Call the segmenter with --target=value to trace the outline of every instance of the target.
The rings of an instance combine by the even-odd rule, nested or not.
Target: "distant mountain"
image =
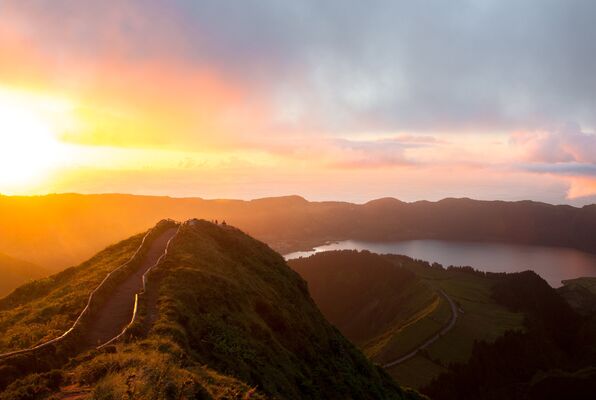
[[[49,274],[49,272],[40,266],[24,261],[13,258],[5,254],[0,253],[0,299],[17,287],[25,283],[34,279],[37,279]]]
[[[402,389],[381,369],[373,365],[323,317],[310,296],[305,282],[287,266],[283,258],[264,244],[234,228],[203,221],[193,221],[182,226],[168,248],[167,254],[149,276],[147,294],[141,304],[142,318],[128,341],[117,343],[101,351],[82,353],[72,361],[58,364],[63,352],[73,348],[66,345],[35,359],[36,365],[47,368],[12,381],[0,398],[7,399],[33,393],[32,398],[54,397],[60,399],[73,392],[82,398],[306,399],[422,399],[416,392]],[[36,330],[62,320],[65,326],[76,317],[75,306],[84,307],[79,297],[89,293],[94,281],[137,247],[141,236],[136,236],[110,247],[82,265],[49,278],[48,283],[31,284],[19,289],[0,304],[0,336],[7,336],[6,331],[23,332],[33,319],[39,324]],[[1,379],[8,379],[25,361],[17,359],[12,365],[0,365]],[[46,364],[48,356],[55,361]],[[101,304],[95,304],[94,309],[101,309]]]
[[[205,200],[197,198],[176,198],[126,195],[89,195],[63,194],[31,197],[0,196],[0,252],[56,269],[79,263],[116,240],[147,229],[163,218],[185,219],[197,216],[209,220],[227,220],[282,253],[307,249],[330,240],[354,239],[365,240],[443,239],[448,240],[489,241],[556,246],[566,246],[596,253],[596,205],[582,207],[556,206],[529,201],[511,202],[462,199],[447,199],[436,202],[424,201],[409,203],[390,198],[375,200],[362,205],[342,202],[310,202],[298,196],[259,199],[251,201],[229,200]]]

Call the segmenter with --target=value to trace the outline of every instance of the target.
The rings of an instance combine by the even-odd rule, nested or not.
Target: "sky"
[[[144,194],[214,198],[251,198],[295,194],[314,200],[341,200],[361,202],[387,195],[408,201],[461,197],[482,199],[531,200],[582,205],[596,202],[596,13],[596,2],[588,0],[464,0],[442,1],[357,0],[291,1],[267,0],[154,0],[134,1],[0,0],[0,194],[23,195],[63,192]]]

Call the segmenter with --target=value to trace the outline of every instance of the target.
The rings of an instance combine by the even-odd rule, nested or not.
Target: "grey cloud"
[[[195,22],[197,35],[211,38],[195,54],[222,61],[221,68],[257,84],[262,91],[276,101],[279,93],[290,92],[303,106],[301,126],[311,124],[331,130],[387,129],[448,130],[473,129],[480,130],[545,128],[571,119],[591,128],[596,126],[596,80],[592,76],[596,66],[596,24],[592,21],[596,11],[596,2],[579,0],[479,1],[375,1],[367,2],[339,0],[294,2],[250,1],[232,7],[228,2],[192,2],[191,20]]]
[[[519,168],[526,171],[536,173],[544,173],[568,176],[575,176],[596,177],[596,165],[592,164],[566,163],[559,164],[545,163],[534,163],[532,164],[525,164],[519,165]]]
[[[45,45],[59,56],[66,51],[83,51],[87,54],[109,48],[115,37],[129,42],[121,51],[127,57],[161,57],[166,54],[198,67],[205,65],[215,66],[231,80],[240,81],[276,108],[281,118],[272,120],[271,130],[296,125],[305,129],[333,131],[360,130],[502,130],[547,128],[565,121],[575,121],[591,129],[596,128],[596,79],[592,76],[596,68],[596,2],[588,0],[431,0],[422,2],[382,0],[364,2],[356,0],[298,1],[252,0],[193,0],[126,2],[74,2],[57,0],[22,2],[26,14],[38,18],[28,26],[44,42],[54,35],[54,43]],[[293,105],[292,119],[283,119],[289,103]],[[106,27],[105,20],[110,21],[110,34],[100,34]],[[123,16],[113,17],[118,9],[123,10]]]
[[[409,148],[414,148],[434,145],[430,137],[405,137],[401,138],[395,138],[375,140],[359,140],[337,139],[332,140],[332,147],[340,151],[336,155],[332,164],[336,166],[348,168],[373,168],[414,165],[417,164],[414,160],[408,158],[404,152]]]

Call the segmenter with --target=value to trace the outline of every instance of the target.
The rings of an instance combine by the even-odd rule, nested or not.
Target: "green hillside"
[[[69,393],[82,393],[83,398],[111,399],[130,398],[146,399],[151,398],[247,399],[272,398],[295,399],[390,399],[421,398],[415,392],[403,390],[382,370],[374,366],[323,317],[310,297],[305,282],[285,264],[283,258],[262,243],[233,228],[200,221],[183,226],[171,244],[167,257],[149,276],[147,303],[142,306],[144,319],[134,327],[135,336],[125,343],[119,343],[101,352],[93,351],[81,354],[57,371],[30,375],[10,385],[6,390],[3,399],[16,398],[24,393],[36,393],[32,398],[68,398]],[[34,302],[41,300],[41,296],[31,296],[6,307],[2,312],[12,316],[13,329],[24,329],[24,324],[15,317],[17,307],[22,309],[21,314],[32,312]],[[112,248],[120,254],[138,238],[132,238]],[[70,287],[64,285],[60,290],[66,297]],[[73,282],[82,280],[82,275],[72,275]],[[88,263],[89,272],[101,268]]]
[[[387,370],[397,381],[412,387],[422,387],[446,370],[450,363],[467,361],[471,355],[475,341],[492,342],[508,330],[523,330],[523,314],[508,310],[491,297],[496,280],[480,274],[468,273],[468,269],[444,268],[404,256],[378,255],[367,252],[338,251],[319,253],[310,257],[290,261],[289,265],[297,270],[307,281],[315,300],[328,319],[350,338],[375,362],[385,364],[409,353],[446,326],[451,318],[451,308],[444,296],[439,295],[439,288],[456,303],[459,309],[455,325],[439,339],[413,357]]]
[[[4,297],[17,287],[22,285],[29,281],[40,278],[50,273],[45,269],[35,264],[13,258],[5,254],[0,253],[0,276],[2,277],[0,280],[0,298]]]
[[[440,296],[425,282],[408,269],[396,266],[385,257],[365,251],[361,252],[347,250],[320,253],[308,258],[301,258],[288,261],[289,266],[298,272],[308,283],[310,292],[327,319],[356,344],[374,361],[382,364],[402,355],[416,346],[422,337],[430,335],[442,326],[449,318],[449,312]]]
[[[472,355],[466,362],[451,366],[449,371],[422,389],[434,399],[459,399],[468,397],[478,399],[592,399],[596,390],[596,371],[594,367],[596,360],[596,318],[594,314],[582,316],[574,311],[561,295],[533,271],[499,275],[493,289],[493,299],[510,310],[524,313],[524,331],[510,331],[491,343],[481,342],[475,344]]]
[[[493,288],[497,281],[492,277],[488,277],[483,274],[470,273],[471,268],[442,268],[439,264],[430,265],[426,262],[417,261],[401,256],[389,256],[397,265],[402,265],[417,274],[422,280],[444,290],[447,295],[457,304],[459,309],[457,321],[454,327],[437,341],[413,358],[389,370],[391,375],[408,383],[415,387],[420,387],[428,383],[440,373],[446,371],[446,367],[451,363],[467,361],[472,354],[473,346],[476,341],[493,342],[507,331],[524,329],[523,323],[524,317],[522,313],[509,310],[493,298]]]

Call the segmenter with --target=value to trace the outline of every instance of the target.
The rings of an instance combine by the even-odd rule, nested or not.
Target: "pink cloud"
[[[551,131],[523,132],[518,132],[511,135],[510,143],[522,150],[522,156],[525,161],[551,163],[566,163],[570,162],[596,164],[596,135],[580,131],[580,127],[574,124],[570,124],[559,129]]]

